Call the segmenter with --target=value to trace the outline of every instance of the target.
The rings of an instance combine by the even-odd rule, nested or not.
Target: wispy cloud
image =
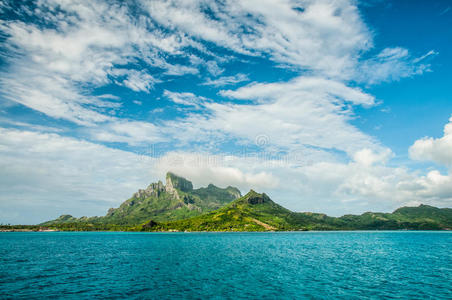
[[[220,92],[223,96],[241,100],[251,100],[253,104],[246,103],[232,104],[209,103],[205,104],[206,113],[192,113],[184,120],[180,122],[170,122],[167,127],[175,138],[183,138],[177,133],[183,128],[189,128],[189,136],[207,140],[213,139],[219,135],[232,136],[253,144],[256,136],[263,134],[269,137],[269,145],[284,150],[305,146],[340,150],[350,154],[364,147],[379,148],[378,143],[348,123],[352,116],[348,104],[371,106],[375,104],[374,97],[355,88],[351,88],[339,82],[316,77],[299,77],[289,82],[273,83],[269,84],[253,83],[235,90],[224,90]]]
[[[19,21],[2,22],[0,29],[7,37],[5,47],[8,52],[9,69],[3,72],[1,78],[2,91],[7,98],[53,117],[62,118],[84,125],[107,121],[110,117],[97,108],[106,105],[89,95],[93,87],[99,87],[113,82],[127,87],[134,91],[148,91],[160,80],[142,70],[137,70],[129,66],[139,60],[145,61],[147,65],[161,70],[160,74],[180,75],[198,72],[193,67],[173,64],[162,58],[165,55],[182,55],[181,49],[190,46],[196,47],[196,43],[177,33],[165,33],[155,28],[151,20],[144,16],[136,18],[130,14],[128,7],[113,3],[109,4],[102,1],[82,2],[72,2],[47,1],[37,3],[39,9],[34,12],[21,11],[40,22],[26,23]],[[57,8],[61,13],[55,14]]]
[[[213,80],[209,78],[203,83],[201,84],[206,85],[208,85],[216,87],[221,87],[229,85],[234,85],[245,81],[249,81],[249,79],[247,75],[243,74],[235,74],[237,75],[229,76],[224,76]]]
[[[451,7],[449,6],[442,11],[441,12],[439,15],[441,16],[447,13],[451,10]]]
[[[382,82],[395,81],[399,80],[402,78],[411,77],[415,75],[419,75],[424,73],[430,71],[430,64],[424,61],[428,58],[438,54],[436,51],[432,50],[419,57],[412,57],[407,49],[398,47],[393,48],[386,48],[373,58],[363,61],[359,68],[357,70],[356,80],[367,84],[377,84]]]
[[[176,104],[186,106],[192,106],[198,108],[205,102],[209,100],[208,99],[204,97],[198,96],[192,93],[188,92],[181,93],[177,92],[173,92],[165,90],[163,94],[166,97]]]
[[[152,18],[164,26],[216,44],[242,54],[253,55],[267,54],[276,61],[305,69],[311,69],[327,75],[341,77],[350,75],[347,71],[355,65],[360,52],[369,48],[371,44],[371,36],[365,25],[360,18],[356,7],[347,1],[307,1],[302,5],[303,13],[288,1],[227,1],[223,3],[212,2],[208,4],[196,1],[177,1],[143,1],[144,5]],[[213,14],[213,18],[209,17],[205,5],[209,7],[209,13]]]
[[[150,75],[145,72],[141,71],[131,70],[116,70],[115,75],[125,74],[126,79],[118,83],[127,87],[136,92],[140,92],[141,91],[145,92],[149,92],[153,87],[155,83],[160,82]]]

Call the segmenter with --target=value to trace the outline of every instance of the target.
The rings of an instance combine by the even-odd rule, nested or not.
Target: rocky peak
[[[152,196],[157,197],[164,191],[165,191],[165,187],[162,182],[163,181],[159,181],[156,183],[151,183],[145,190],[141,189],[140,189],[132,196],[135,198],[143,198]]]
[[[250,204],[254,205],[256,204],[260,204],[269,202],[272,200],[264,193],[260,194],[254,191],[255,190],[251,190],[244,196],[244,200]]]
[[[172,193],[176,189],[180,190],[184,192],[189,192],[193,190],[193,183],[184,178],[176,175],[174,173],[168,172],[166,176],[166,191]]]

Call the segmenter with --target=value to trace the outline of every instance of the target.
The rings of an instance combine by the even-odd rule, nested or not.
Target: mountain
[[[331,217],[324,214],[305,212],[293,212],[272,201],[265,193],[260,194],[252,190],[242,197],[239,190],[233,187],[220,188],[210,184],[206,187],[194,189],[192,182],[173,173],[167,172],[165,185],[160,181],[156,183],[152,183],[144,190],[139,190],[117,208],[110,208],[104,217],[86,217],[76,218],[70,215],[63,215],[54,220],[40,224],[49,228],[63,230],[119,230],[142,231],[276,231],[299,230],[400,230],[404,229],[419,230],[433,230],[452,229],[452,208],[438,208],[426,205],[421,205],[417,207],[403,207],[396,210],[392,213],[379,213],[369,212],[359,215],[345,215],[341,217]]]
[[[220,188],[210,184],[206,187],[194,189],[192,182],[173,173],[169,172],[166,175],[166,181],[165,185],[160,181],[156,183],[152,183],[144,190],[140,189],[129,199],[124,202],[117,208],[110,208],[104,217],[87,217],[75,218],[70,215],[63,215],[54,220],[39,224],[45,226],[71,224],[77,227],[85,227],[90,225],[94,228],[99,228],[99,225],[105,224],[109,224],[121,226],[128,225],[136,225],[150,220],[161,221],[167,221],[187,218],[199,215],[217,209],[234,200],[241,197],[240,191],[235,187]]]
[[[141,226],[134,228],[134,230],[151,231],[270,231],[293,230],[384,230],[407,229],[417,230],[422,229],[429,230],[452,229],[452,209],[441,209],[424,205],[417,207],[403,207],[391,213],[365,213],[361,215],[347,215],[337,218],[328,216],[324,214],[308,213],[295,213],[273,202],[265,193],[260,194],[252,190],[249,193],[217,210],[191,218],[166,222],[150,221]]]

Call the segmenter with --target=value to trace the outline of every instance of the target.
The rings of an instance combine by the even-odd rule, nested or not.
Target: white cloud
[[[4,97],[8,100],[22,104],[30,108],[57,119],[65,119],[81,125],[91,125],[97,122],[103,122],[112,118],[103,112],[104,108],[113,107],[118,107],[120,104],[96,97],[83,94],[77,89],[72,84],[69,80],[54,75],[50,73],[41,72],[37,72],[35,68],[30,68],[24,63],[19,63],[10,70],[10,73],[0,76],[0,83]],[[20,70],[16,71],[17,66]]]
[[[452,177],[450,173],[447,175],[442,175],[438,170],[432,170],[427,175],[409,179],[410,180],[401,181],[398,185],[398,192],[405,196],[408,204],[415,205],[428,203],[429,204],[441,207],[450,207],[452,200]]]
[[[42,23],[26,23],[19,21],[1,22],[0,29],[6,37],[4,48],[8,53],[7,57],[8,68],[1,72],[0,83],[4,95],[8,99],[26,106],[55,118],[61,118],[83,125],[91,125],[111,119],[101,107],[111,105],[99,98],[89,96],[93,88],[116,82],[129,88],[134,91],[149,91],[159,80],[152,75],[133,67],[138,59],[144,61],[150,66],[162,70],[161,74],[179,75],[198,73],[194,67],[168,63],[163,57],[168,55],[183,56],[182,48],[190,46],[200,47],[183,34],[165,33],[154,27],[151,20],[144,15],[132,16],[127,6],[99,1],[38,1],[36,10],[29,12]]]
[[[220,92],[222,95],[239,99],[254,99],[261,100],[274,99],[278,97],[279,95],[300,92],[316,93],[322,96],[332,97],[342,102],[347,101],[357,105],[371,106],[375,104],[375,100],[373,96],[365,93],[357,88],[351,88],[339,81],[330,80],[320,77],[313,77],[301,76],[288,82],[276,83],[253,83],[234,91],[227,90]]]
[[[268,140],[265,147],[275,147],[280,150],[294,150],[301,149],[305,146],[320,148],[329,151],[343,151],[351,155],[356,151],[363,148],[369,148],[379,152],[383,149],[377,142],[347,122],[353,117],[350,104],[369,106],[374,105],[374,98],[358,89],[350,88],[339,82],[315,77],[299,77],[289,82],[262,84],[254,83],[235,90],[221,91],[222,95],[236,99],[253,101],[253,104],[234,104],[204,103],[205,110],[200,113],[191,113],[184,119],[165,123],[166,129],[175,138],[182,140],[192,137],[198,141],[207,141],[220,138],[229,138],[242,140],[253,145],[257,136],[266,136]],[[195,101],[190,96],[190,103]]]
[[[154,84],[159,81],[155,79],[150,75],[142,71],[130,70],[131,71],[127,71],[127,79],[126,79],[121,83],[125,86],[129,88],[134,91],[138,92],[140,91],[149,92],[149,90],[153,88]]]
[[[371,44],[371,37],[365,25],[360,18],[357,8],[348,1],[305,1],[299,4],[289,1],[226,1],[220,4],[212,1],[142,1],[152,18],[164,26],[174,30],[180,31],[230,49],[239,53],[258,55],[262,53],[269,54],[275,61],[306,69],[311,69],[330,76],[344,77],[353,69],[360,52],[369,48]],[[205,12],[207,7],[214,18],[210,18]],[[296,10],[296,6],[302,6],[305,11]]]
[[[425,60],[430,57],[433,57],[439,54],[439,52],[432,50],[430,50],[430,51],[420,57],[413,59],[413,62],[416,63],[417,63],[421,61]]]
[[[360,81],[369,84],[374,84],[389,81],[396,81],[402,78],[409,77],[422,74],[426,72],[430,71],[430,64],[426,63],[422,63],[427,57],[437,55],[437,52],[432,50],[418,58],[413,58],[409,53],[407,49],[399,47],[393,48],[385,48],[375,57],[363,62],[357,70],[356,78]]]
[[[19,56],[13,56],[9,62],[15,66],[2,76],[1,86],[9,99],[56,118],[63,118],[85,126],[110,120],[101,101],[94,101],[92,97],[87,97],[93,86],[101,86],[113,82],[124,85],[135,91],[149,91],[159,80],[156,76],[133,68],[126,71],[124,66],[134,66],[137,61],[143,61],[152,67],[162,69],[161,76],[195,74],[199,73],[198,67],[205,67],[215,77],[224,70],[218,66],[219,56],[206,49],[204,42],[213,43],[241,54],[268,56],[277,62],[312,72],[318,76],[340,79],[352,79],[364,69],[369,69],[374,77],[365,79],[371,83],[389,78],[396,79],[413,73],[421,73],[425,68],[409,66],[407,50],[402,48],[389,48],[382,51],[375,60],[370,60],[360,67],[360,55],[372,46],[372,37],[362,20],[356,6],[351,1],[306,1],[299,3],[288,1],[228,1],[221,3],[209,1],[141,1],[132,15],[126,5],[96,1],[85,2],[81,1],[64,2],[56,1],[38,2],[39,9],[32,13],[46,25],[28,24],[18,21],[2,23],[1,29],[8,38],[5,44],[8,49]],[[206,61],[192,54],[188,56],[188,65],[169,63],[167,57],[187,58],[186,47],[191,47],[214,58]],[[225,77],[204,83],[216,86],[233,83],[243,79],[239,74],[234,78]],[[71,91],[71,95],[64,97],[62,90]],[[127,76],[123,81],[117,76]],[[162,31],[159,26],[167,28]]]
[[[117,119],[112,121],[86,130],[91,138],[98,141],[109,142],[117,142],[126,143],[133,146],[141,145],[145,143],[149,144],[153,144],[165,141],[167,141],[161,129],[157,126],[148,122],[127,120],[123,119]]]
[[[162,67],[166,68],[165,75],[180,76],[190,74],[196,74],[200,71],[199,70],[193,67],[191,67],[183,65],[174,65],[168,64],[164,63],[166,64],[162,64]]]
[[[211,60],[207,62],[206,61],[206,66],[209,73],[214,76],[218,76],[225,71],[223,70],[225,69],[220,68],[215,60]]]
[[[452,118],[450,118],[449,123],[445,125],[444,129],[444,133],[442,137],[437,139],[430,137],[426,137],[418,140],[410,147],[409,152],[412,159],[418,160],[431,161],[451,167],[452,167]]]
[[[196,186],[206,186],[210,183],[214,183],[219,186],[225,187],[230,185],[240,188],[243,192],[247,192],[250,188],[259,189],[265,189],[277,187],[280,181],[270,173],[259,169],[255,166],[251,167],[247,160],[243,158],[234,156],[214,155],[198,153],[180,152],[169,152],[157,160],[156,167],[161,173],[168,171],[172,171],[193,181]],[[240,168],[240,165],[250,167],[247,171],[241,171],[245,168]]]
[[[241,73],[231,76],[223,76],[213,80],[209,78],[201,85],[210,85],[216,87],[222,87],[228,85],[234,85],[241,82],[248,81],[249,79],[247,75]]]
[[[393,156],[392,150],[388,149],[384,149],[386,150],[379,153],[375,153],[370,149],[363,149],[358,151],[353,155],[353,157],[354,161],[358,163],[366,166],[370,166],[376,163],[386,163],[391,156]]]
[[[433,50],[418,58],[412,58],[406,49],[400,47],[386,48],[373,58],[363,61],[361,55],[373,47],[373,36],[363,21],[354,1],[343,0],[339,1],[322,0],[298,1],[276,0],[242,1],[230,0],[219,3],[214,1],[183,1],[179,0],[165,1],[143,1],[143,5],[152,18],[165,27],[176,32],[182,32],[196,38],[211,42],[241,54],[269,56],[272,60],[295,69],[310,70],[316,75],[353,80],[370,84],[413,76],[429,70],[429,64],[419,63],[427,57],[438,53]]]
[[[179,105],[190,106],[191,106],[199,108],[204,102],[208,101],[206,98],[198,96],[192,93],[186,92],[178,93],[180,92],[173,92],[166,90],[162,94],[173,102]]]
[[[0,122],[1,126],[12,126],[16,128],[25,129],[32,130],[30,131],[49,132],[55,132],[55,133],[59,132],[63,132],[63,129],[61,128],[48,126],[32,123],[17,121],[2,117],[0,117]]]
[[[33,224],[67,213],[79,216],[86,215],[103,215],[109,207],[115,207],[128,198],[139,188],[145,187],[152,180],[161,178],[162,174],[153,173],[152,164],[152,159],[128,152],[113,149],[100,145],[59,135],[0,128],[0,205],[1,209],[0,222],[9,222]]]

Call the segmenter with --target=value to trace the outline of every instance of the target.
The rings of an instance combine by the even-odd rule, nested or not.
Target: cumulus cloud
[[[358,163],[366,166],[370,166],[376,163],[386,163],[388,160],[393,154],[391,150],[389,149],[384,149],[386,150],[379,152],[381,153],[375,153],[370,149],[365,148],[367,149],[358,150],[353,156],[354,161]]]
[[[415,160],[432,161],[452,168],[452,118],[450,118],[449,123],[445,125],[444,132],[443,136],[439,138],[425,137],[416,141],[409,149],[410,157]]]

